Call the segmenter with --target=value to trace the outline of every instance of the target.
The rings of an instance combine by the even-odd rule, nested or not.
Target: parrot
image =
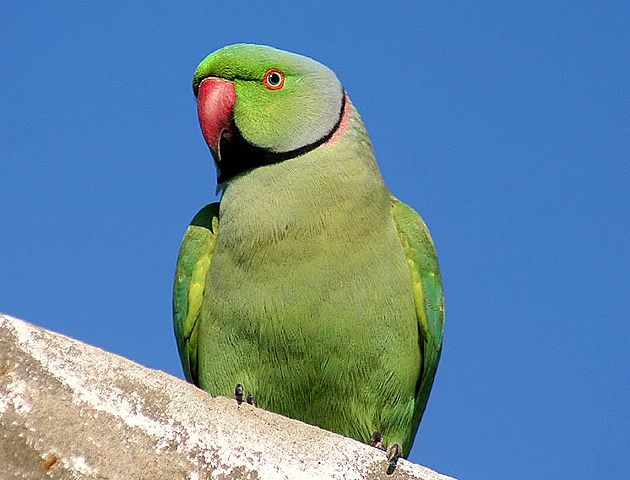
[[[203,59],[194,72],[193,86],[201,132],[214,160],[220,201],[206,205],[195,215],[186,230],[177,259],[173,295],[173,318],[178,350],[186,379],[213,396],[235,397],[241,403],[245,391],[250,404],[386,450],[392,469],[399,458],[408,456],[431,391],[441,353],[444,324],[444,294],[436,250],[428,228],[418,213],[393,195],[383,181],[365,125],[335,73],[323,64],[304,56],[263,45],[237,44],[220,48]]]

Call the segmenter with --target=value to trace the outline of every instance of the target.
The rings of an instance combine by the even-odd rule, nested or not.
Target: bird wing
[[[193,219],[187,229],[180,248],[176,270],[173,295],[173,308],[174,328],[183,369],[187,380],[197,385],[199,385],[197,347],[197,337],[206,280],[219,231],[219,203],[211,203],[200,210]]]
[[[435,248],[427,226],[417,212],[392,196],[392,211],[396,226],[410,270],[419,332],[419,341],[422,357],[422,365],[421,374],[416,389],[416,399],[414,411],[414,432],[420,422],[432,387],[441,352],[444,323],[444,302],[442,281]]]

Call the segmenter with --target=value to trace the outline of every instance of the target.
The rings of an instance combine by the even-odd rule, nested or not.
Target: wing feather
[[[198,385],[197,355],[197,334],[206,280],[219,231],[219,203],[213,203],[206,206],[197,213],[187,229],[183,239],[178,258],[174,283],[173,302],[173,308],[174,328],[183,369],[187,380]]]
[[[414,411],[414,432],[422,417],[434,380],[441,353],[444,324],[444,301],[442,281],[435,247],[427,227],[420,215],[410,207],[391,196],[392,204],[392,212],[409,267],[413,284],[413,290],[419,329],[419,339],[422,355],[422,363],[421,376],[417,386],[416,401]]]

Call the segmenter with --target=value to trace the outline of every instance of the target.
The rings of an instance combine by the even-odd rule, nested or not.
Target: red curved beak
[[[199,86],[197,97],[198,117],[203,135],[215,158],[220,161],[219,145],[221,137],[225,132],[229,132],[231,128],[232,115],[236,98],[234,86],[230,81],[214,77],[210,77],[203,80]]]

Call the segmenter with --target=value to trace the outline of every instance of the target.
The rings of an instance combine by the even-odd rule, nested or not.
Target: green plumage
[[[255,397],[258,406],[368,443],[373,432],[381,431],[386,444],[398,442],[408,454],[429,396],[441,350],[444,313],[442,286],[435,250],[429,232],[417,212],[391,196],[378,171],[369,139],[358,113],[348,101],[346,114],[338,131],[327,142],[300,156],[249,170],[227,181],[221,201],[202,208],[189,226],[179,254],[173,300],[176,337],[186,378],[213,395],[232,396],[237,382]],[[276,50],[256,46],[249,58],[245,46],[239,46],[239,65],[221,66],[229,72],[260,60],[258,49],[263,49],[265,63],[281,69],[286,55],[299,65],[291,67],[300,85],[326,67],[284,51],[274,64]],[[331,112],[304,112],[305,116],[330,123]],[[290,117],[277,136],[294,134]],[[239,91],[236,87],[235,125],[239,126]],[[256,88],[247,84],[249,103]],[[333,95],[336,85],[331,85],[324,95]],[[251,128],[254,118],[248,118],[243,128]],[[320,94],[306,89],[301,96]],[[247,82],[259,82],[258,76]]]

